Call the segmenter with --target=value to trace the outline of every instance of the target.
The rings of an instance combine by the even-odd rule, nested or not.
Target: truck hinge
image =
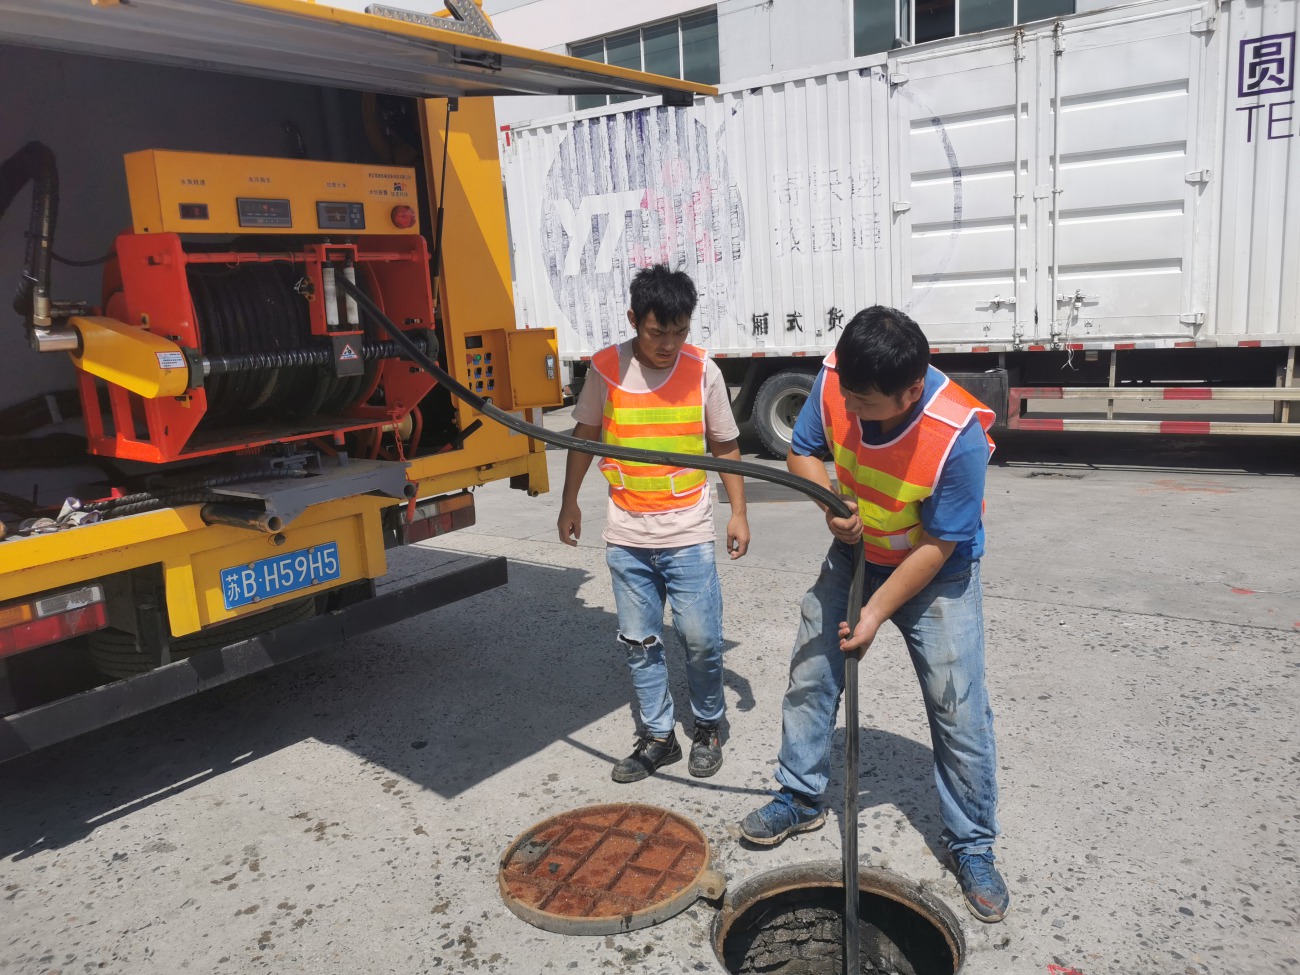
[[[911,203],[907,201],[895,201],[892,205],[892,211],[896,214],[907,212],[911,209]]]
[[[1191,327],[1199,327],[1205,323],[1205,312],[1193,312],[1183,314],[1179,316],[1179,323]]]
[[[1210,15],[1202,20],[1197,21],[1191,24],[1190,28],[1190,32],[1194,34],[1201,34],[1213,32],[1217,25],[1217,19],[1214,15]]]
[[[888,74],[888,81],[891,86],[900,86],[908,83],[909,77],[905,72],[899,71],[895,71]]]
[[[1185,174],[1185,181],[1189,184],[1196,184],[1209,183],[1211,176],[1211,169],[1202,169],[1195,171],[1189,172]]]

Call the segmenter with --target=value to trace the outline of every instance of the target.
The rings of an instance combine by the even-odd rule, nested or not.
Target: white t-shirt
[[[711,486],[706,484],[697,503],[688,508],[663,512],[643,513],[626,511],[609,499],[606,525],[601,537],[608,543],[637,548],[673,548],[715,541],[716,537],[712,513]],[[704,424],[706,436],[716,441],[735,440],[739,435],[725,382],[716,364],[705,358]],[[619,385],[633,392],[647,392],[657,388],[669,379],[673,369],[654,369],[643,366],[633,355],[632,339],[619,344]],[[606,384],[593,368],[588,373],[572,414],[577,423],[601,427],[606,396]],[[592,472],[601,477],[593,464]]]

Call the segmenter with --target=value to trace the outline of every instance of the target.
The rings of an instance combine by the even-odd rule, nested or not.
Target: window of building
[[[967,34],[1074,13],[1076,0],[852,0],[854,23],[854,57],[880,52],[904,43],[919,43],[962,34]]]
[[[711,85],[719,83],[718,27],[716,10],[709,10],[570,45],[570,56]],[[630,100],[638,96],[615,96],[586,95],[574,97],[575,109],[586,109]]]

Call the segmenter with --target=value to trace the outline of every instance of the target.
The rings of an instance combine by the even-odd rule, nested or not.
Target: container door
[[[1034,191],[1046,228],[1045,271],[1038,290],[1038,341],[1062,346],[1092,340],[1191,339],[1204,312],[1206,282],[1196,280],[1198,212],[1207,189],[1208,148],[1197,143],[1206,35],[1196,22],[1205,15],[1197,8],[1120,21],[1075,23],[1035,35],[1040,81],[1045,91],[1056,94],[1039,116],[1042,182]],[[1053,182],[1053,165],[1059,160],[1059,173]]]
[[[1023,294],[1030,248],[1030,204],[1015,197],[1028,192],[1030,174],[1025,171],[1027,138],[1024,107],[1034,99],[1032,85],[1022,82],[1020,89],[1021,112],[1016,112],[1017,72],[1026,70],[1017,59],[1013,33],[1009,33],[974,51],[967,43],[890,61],[890,144],[894,155],[890,202],[891,238],[896,259],[897,293],[902,307],[917,320],[933,343],[1011,343],[1025,314]]]

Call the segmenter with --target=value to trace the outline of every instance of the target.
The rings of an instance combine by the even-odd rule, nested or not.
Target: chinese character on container
[[[1288,32],[1240,41],[1240,54],[1238,84],[1238,97],[1247,97],[1289,91],[1294,89],[1295,32]]]

